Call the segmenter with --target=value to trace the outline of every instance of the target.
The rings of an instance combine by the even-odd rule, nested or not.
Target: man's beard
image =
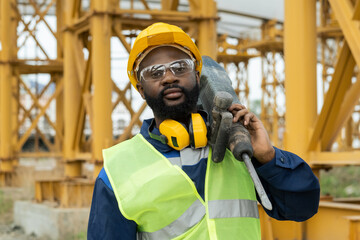
[[[144,91],[144,95],[147,103],[153,111],[155,116],[161,119],[172,119],[183,122],[186,121],[191,112],[196,109],[196,105],[198,100],[199,94],[199,85],[196,81],[196,85],[192,88],[194,89],[189,90],[183,87],[176,85],[170,85],[165,88],[160,92],[158,96],[154,98],[149,96]],[[184,94],[185,98],[184,102],[177,105],[171,106],[166,105],[163,99],[165,90],[170,88],[180,88]]]

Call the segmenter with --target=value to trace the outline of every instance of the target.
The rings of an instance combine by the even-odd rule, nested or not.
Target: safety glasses
[[[165,64],[158,64],[149,66],[145,68],[140,71],[140,79],[142,79],[145,81],[158,81],[162,80],[165,76],[168,69],[172,72],[173,75],[178,77],[193,71],[195,66],[194,61],[190,59],[181,59]]]

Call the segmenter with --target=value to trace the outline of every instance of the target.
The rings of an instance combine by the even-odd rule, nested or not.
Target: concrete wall
[[[90,209],[88,208],[57,208],[43,203],[39,204],[28,201],[16,201],[14,205],[14,224],[22,227],[27,235],[33,233],[38,236],[47,237],[52,240],[65,239],[73,239],[74,236],[85,235],[87,230],[87,226]]]

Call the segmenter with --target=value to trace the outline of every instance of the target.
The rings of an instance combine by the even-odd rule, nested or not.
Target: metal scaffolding
[[[249,93],[248,68],[250,59],[261,57],[261,117],[274,144],[302,156],[319,176],[319,170],[336,166],[360,164],[359,142],[360,134],[360,74],[360,0],[305,0],[301,1],[285,0],[285,25],[280,21],[240,14],[261,20],[261,39],[216,33],[218,14],[238,14],[230,11],[218,10],[214,0],[184,1],[174,0],[149,1],[89,0],[9,0],[0,2],[0,185],[11,185],[12,180],[19,158],[44,156],[58,158],[65,168],[60,179],[37,180],[35,184],[35,199],[40,202],[45,200],[58,201],[61,207],[89,206],[94,180],[102,167],[102,149],[130,138],[141,125],[142,116],[148,111],[146,104],[131,87],[124,70],[128,53],[137,34],[151,23],[162,21],[179,25],[195,40],[201,53],[216,59],[230,72],[234,88],[243,104],[250,106]],[[360,220],[359,200],[350,202],[322,201],[318,215],[304,223],[280,222],[266,216],[265,211],[260,211],[263,238],[268,240],[275,239],[340,239],[355,239],[359,238]],[[318,97],[316,71],[319,64],[322,69],[322,102],[318,103]],[[85,163],[95,166],[91,177],[84,177],[83,169]],[[46,37],[39,34],[39,29],[45,29]],[[338,229],[335,233],[328,229]]]

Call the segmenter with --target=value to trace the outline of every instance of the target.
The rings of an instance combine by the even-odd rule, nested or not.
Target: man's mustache
[[[165,95],[164,92],[169,89],[174,88],[182,89],[181,90],[182,92],[186,92],[186,89],[184,87],[177,85],[169,85],[165,87],[159,94],[161,97]]]

